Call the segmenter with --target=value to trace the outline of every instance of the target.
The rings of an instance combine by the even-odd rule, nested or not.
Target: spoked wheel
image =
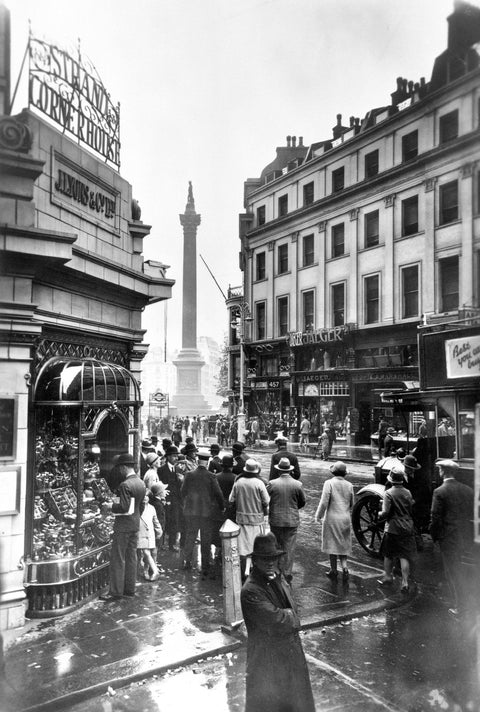
[[[384,523],[378,524],[378,516],[382,508],[382,498],[376,494],[370,493],[358,499],[353,508],[352,515],[352,524],[355,535],[360,545],[371,555],[378,558],[381,558],[380,549],[384,532]]]

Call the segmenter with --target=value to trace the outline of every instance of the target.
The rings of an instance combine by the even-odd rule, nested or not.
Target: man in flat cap
[[[100,596],[100,600],[107,602],[118,600],[125,596],[133,597],[135,593],[137,566],[137,539],[140,523],[140,510],[146,494],[146,488],[144,483],[137,474],[134,468],[135,462],[133,456],[128,453],[117,455],[116,466],[121,483],[118,487],[118,501],[105,503],[104,508],[110,510],[115,517],[111,552],[110,569],[110,586],[108,594]]]
[[[451,589],[453,600],[453,607],[448,610],[456,616],[464,610],[467,599],[467,583],[466,578],[461,569],[461,556],[472,547],[473,533],[473,490],[468,486],[456,480],[459,469],[458,463],[450,459],[441,459],[436,462],[443,483],[434,491],[432,501],[430,531],[433,541],[439,543],[446,577]]]

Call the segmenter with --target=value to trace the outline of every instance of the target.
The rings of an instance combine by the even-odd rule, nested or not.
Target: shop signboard
[[[450,339],[445,341],[447,377],[448,379],[469,378],[480,378],[480,334],[454,339]]]
[[[46,116],[63,130],[94,151],[116,167],[120,167],[120,105],[113,103],[94,66],[79,51],[76,58],[54,45],[30,36],[29,43],[29,106]]]

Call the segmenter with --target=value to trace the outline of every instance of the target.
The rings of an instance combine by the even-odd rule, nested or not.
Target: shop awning
[[[109,401],[131,402],[140,400],[139,386],[134,376],[128,370],[121,366],[93,359],[84,359],[55,357],[46,362],[40,371],[36,381],[34,398],[36,402],[42,402]]]

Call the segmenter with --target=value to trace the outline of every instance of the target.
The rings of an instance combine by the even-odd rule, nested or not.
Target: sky
[[[121,175],[133,185],[133,194],[142,208],[141,220],[153,228],[144,242],[144,257],[171,265],[166,275],[176,281],[167,309],[167,337],[165,341],[165,306],[151,305],[144,311],[145,342],[173,352],[181,348],[183,234],[179,219],[187,200],[188,182],[192,180],[196,211],[202,216],[197,235],[197,251],[205,260],[224,293],[242,282],[238,264],[238,215],[243,212],[243,182],[259,176],[264,167],[274,159],[276,146],[286,145],[286,135],[303,136],[305,145],[330,137],[337,115],[363,117],[369,109],[388,104],[398,75],[417,82],[423,75],[429,81],[435,57],[447,47],[447,17],[453,10],[453,0],[138,0],[134,3],[123,0],[3,0],[11,12],[12,38],[12,86],[17,80],[27,40],[29,19],[34,36],[67,48],[75,48],[80,37],[82,52],[92,61],[114,102],[121,102]],[[228,326],[224,297],[199,256],[197,262],[197,334],[222,342]],[[17,113],[27,105],[26,87],[21,84],[12,112]]]

